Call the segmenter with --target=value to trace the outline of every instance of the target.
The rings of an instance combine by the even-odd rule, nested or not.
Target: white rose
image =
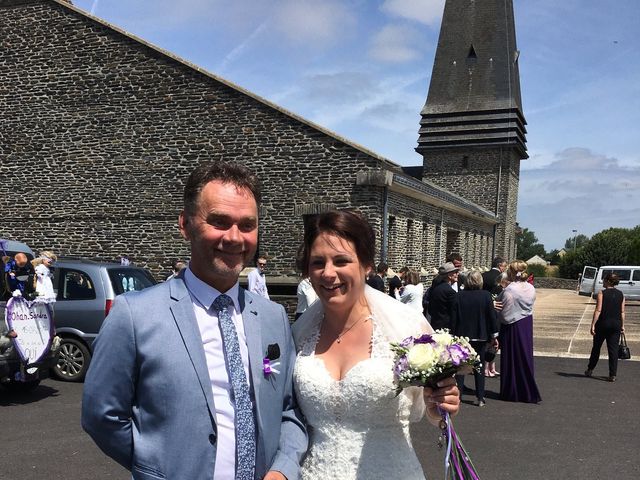
[[[432,345],[427,343],[428,344],[417,344],[412,347],[408,353],[407,358],[410,368],[421,371],[429,371],[437,362],[439,358],[439,353],[434,349]]]
[[[448,333],[435,333],[433,334],[432,335],[432,339],[439,345],[446,346],[450,345],[453,341],[453,336]]]

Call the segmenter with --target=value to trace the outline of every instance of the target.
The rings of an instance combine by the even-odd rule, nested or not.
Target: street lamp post
[[[572,232],[574,235],[574,252],[575,252],[577,245],[577,230],[575,229],[573,229]]]

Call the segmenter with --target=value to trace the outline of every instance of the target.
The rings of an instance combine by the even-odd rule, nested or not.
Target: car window
[[[629,269],[620,270],[612,269],[604,269],[602,273],[600,282],[601,282],[605,279],[608,274],[613,273],[617,274],[619,276],[619,280],[622,281],[629,281],[631,277],[631,270]]]
[[[87,300],[96,298],[95,286],[90,277],[84,272],[78,270],[68,269],[60,269],[59,276],[57,296],[57,300]]]
[[[116,269],[109,269],[108,273],[115,293],[117,295],[130,291],[138,291],[153,285],[155,283],[151,277],[143,270],[130,268],[126,269],[114,268]]]
[[[634,270],[633,277],[633,281],[640,281],[640,270]]]

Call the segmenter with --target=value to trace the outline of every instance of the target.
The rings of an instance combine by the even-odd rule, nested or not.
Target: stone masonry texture
[[[302,239],[304,217],[334,208],[354,208],[366,215],[378,233],[378,252],[381,248],[383,224],[389,224],[388,262],[395,270],[406,265],[429,272],[441,263],[451,247],[460,250],[467,265],[489,266],[494,247],[494,223],[469,217],[396,192],[387,192],[383,186],[356,185],[357,172],[387,170],[401,173],[401,167],[205,72],[62,3],[51,0],[0,0],[0,161],[3,180],[0,185],[0,203],[3,218],[0,237],[24,241],[36,250],[51,249],[60,254],[112,260],[124,254],[162,279],[174,259],[189,257],[189,247],[179,234],[176,220],[181,209],[183,182],[198,163],[222,159],[243,163],[260,176],[264,196],[260,208],[259,253],[270,258],[269,275],[295,280],[295,256]],[[489,163],[469,176],[456,167],[449,174],[465,176],[467,199],[495,212],[496,160],[471,153],[473,163]],[[510,177],[508,197],[517,197],[518,173],[514,161],[505,160],[502,171]],[[514,224],[499,225],[498,247],[509,250]],[[440,183],[432,170],[431,179],[447,189],[446,178]],[[509,207],[509,201],[498,207],[502,216]],[[388,218],[383,218],[386,197]]]

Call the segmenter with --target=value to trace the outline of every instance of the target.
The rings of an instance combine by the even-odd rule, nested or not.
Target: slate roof
[[[522,158],[527,158],[526,147],[526,122],[522,113],[518,60],[512,0],[447,0],[444,13],[427,101],[421,112],[422,117],[417,152],[424,153],[430,149],[471,146],[511,146],[517,149]]]

